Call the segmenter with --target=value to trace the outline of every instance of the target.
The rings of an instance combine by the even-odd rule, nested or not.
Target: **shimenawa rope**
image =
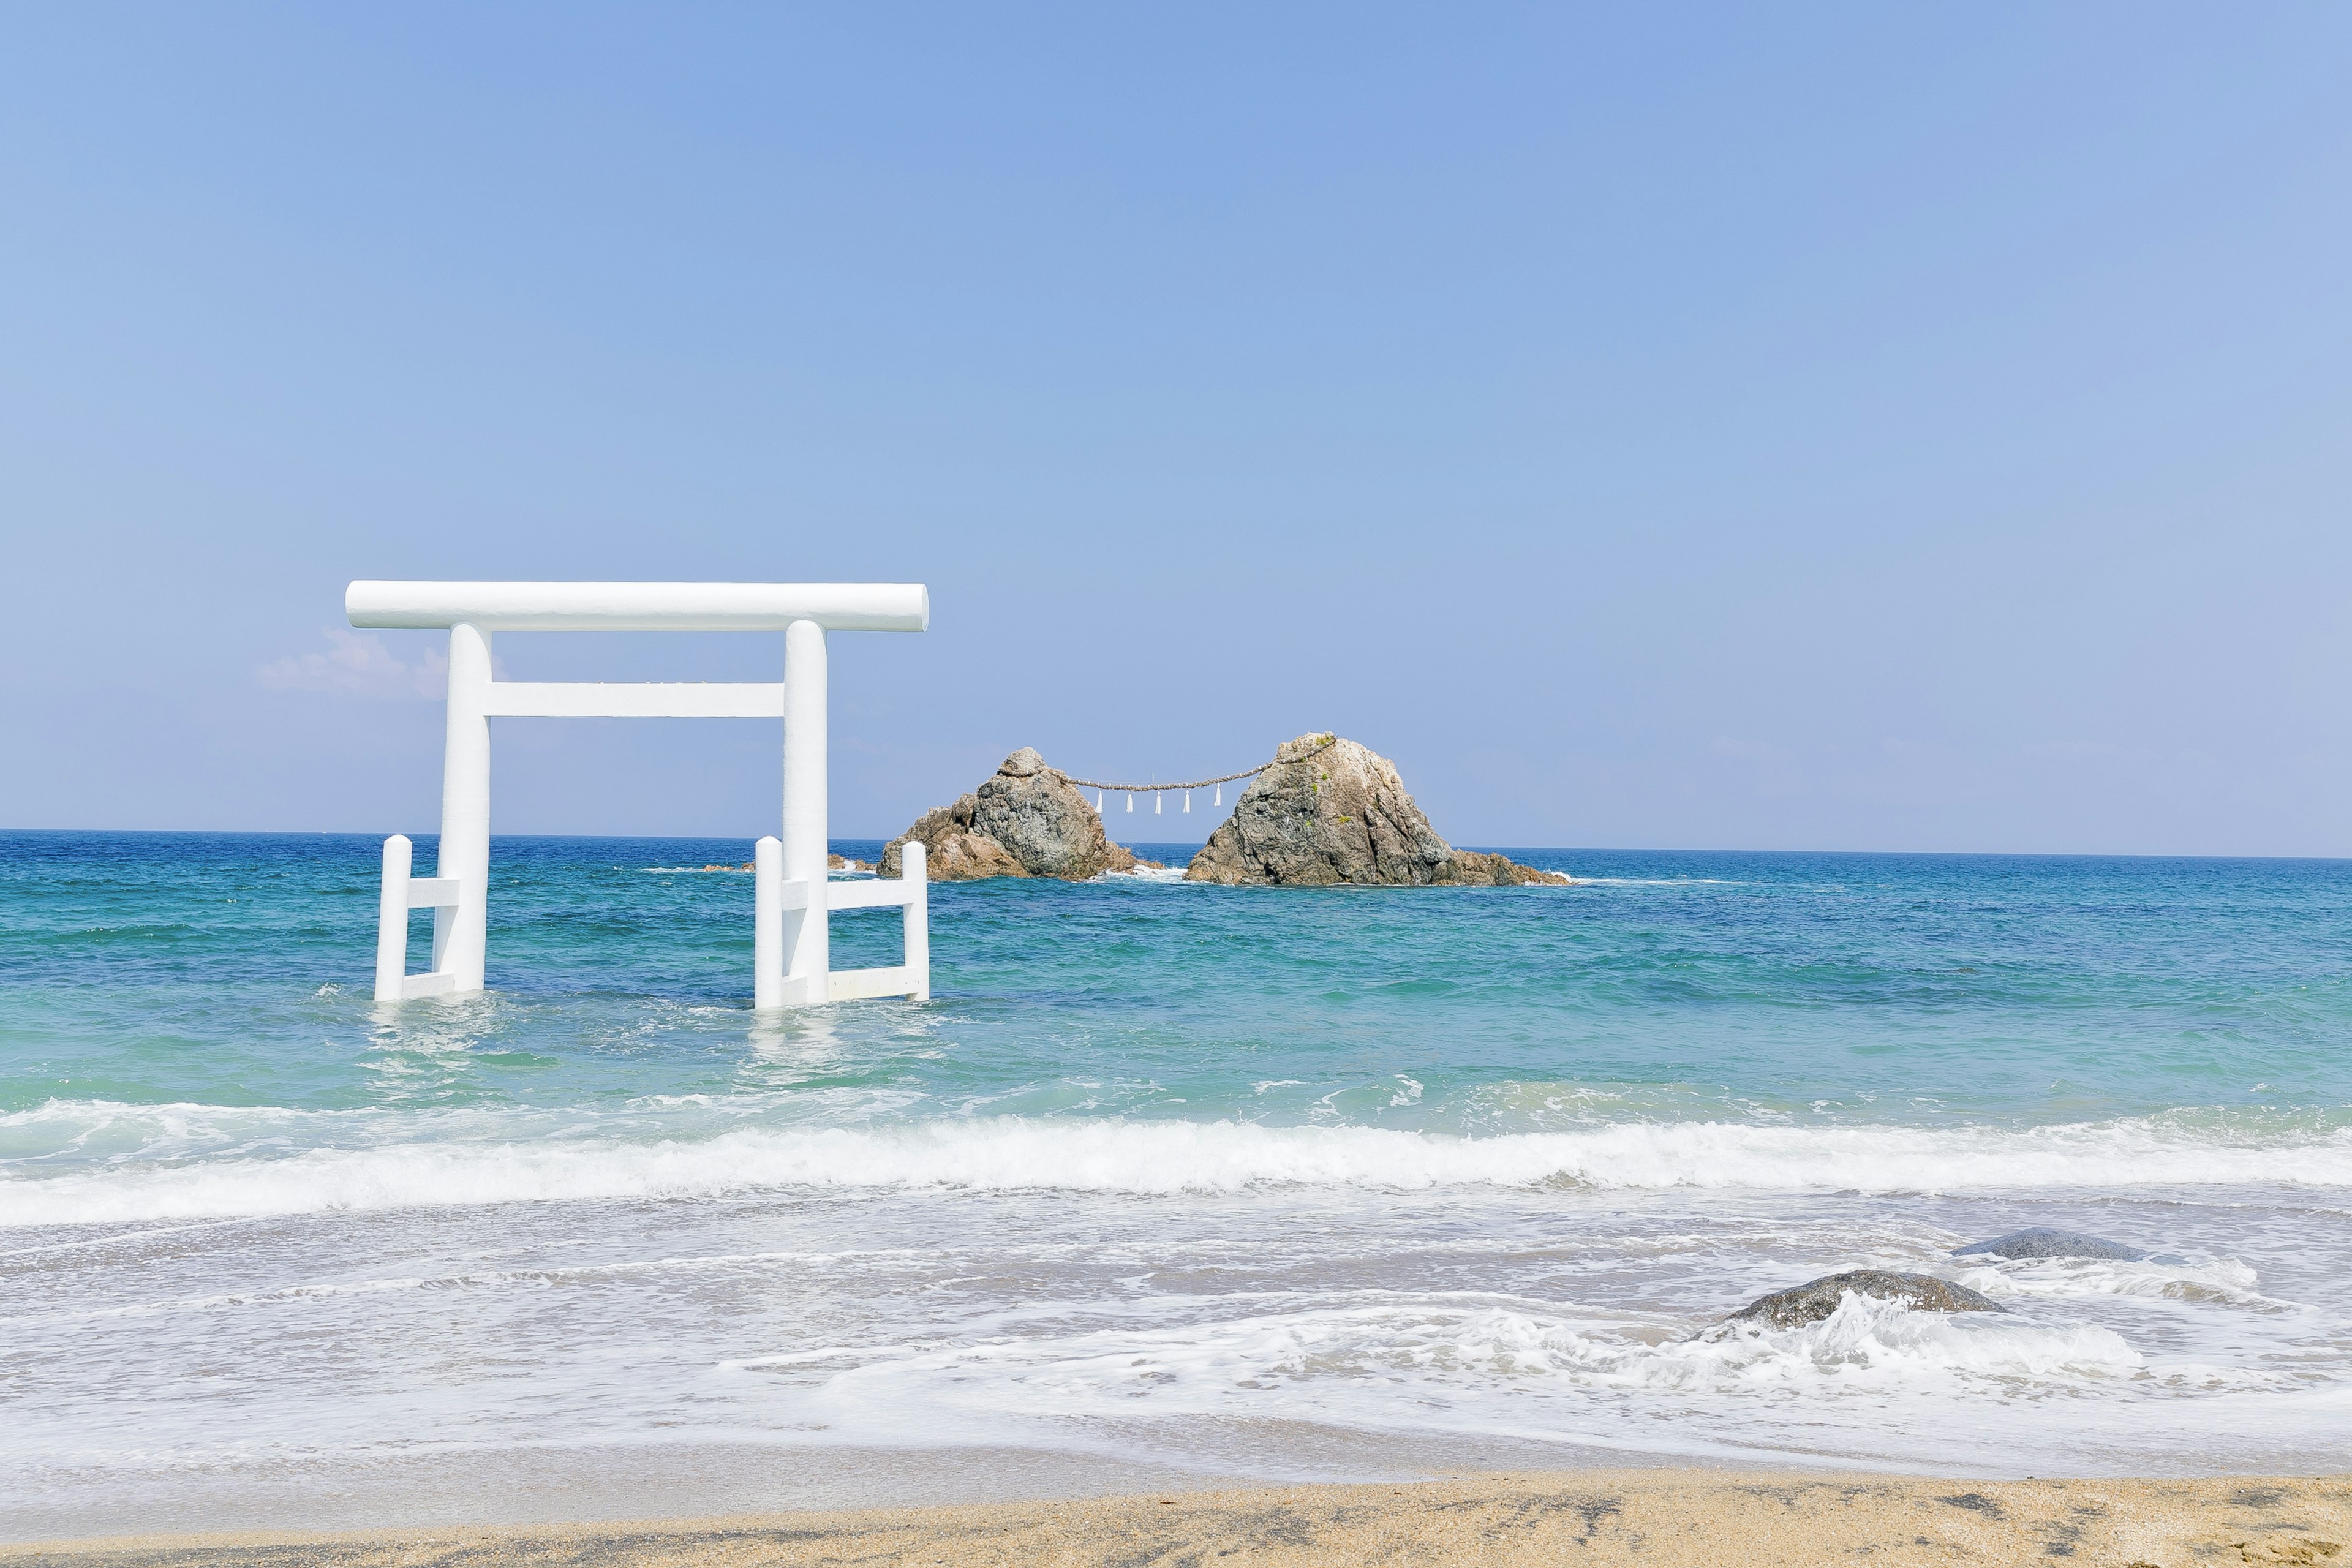
[[[1218,777],[1181,783],[1113,783],[1076,778],[1050,766],[1044,770],[1074,785],[1096,788],[1114,793],[1135,794],[1187,791],[1254,776],[1276,766],[1307,761],[1336,743],[1337,735],[1328,733],[1313,751],[1286,762],[1279,758],[1249,770]]]

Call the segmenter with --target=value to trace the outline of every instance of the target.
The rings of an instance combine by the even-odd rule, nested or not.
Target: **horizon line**
[[[1898,857],[1909,858],[2126,860],[2280,861],[2330,864],[2352,862],[2352,855],[2184,851],[2135,851],[1811,848],[1583,845],[1574,846],[1465,842],[1455,847],[1493,852],[1538,852],[1551,854],[1607,854]],[[313,829],[0,827],[0,837],[40,835],[78,836],[347,838],[380,843],[386,835],[371,831]],[[491,840],[533,839],[625,842],[643,841],[755,843],[758,836],[698,833],[496,833]],[[1111,842],[1128,847],[1201,847],[1205,841],[1139,838]],[[887,843],[895,835],[835,834],[831,842]],[[438,838],[437,831],[408,834],[414,840]]]

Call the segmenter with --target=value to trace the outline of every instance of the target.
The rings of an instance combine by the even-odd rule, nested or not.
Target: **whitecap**
[[[1859,1127],[1634,1122],[1576,1131],[1467,1137],[1360,1127],[992,1116],[864,1127],[758,1123],[684,1134],[659,1114],[603,1119],[534,1111],[319,1112],[190,1106],[126,1107],[58,1103],[0,1118],[0,1148],[20,1154],[0,1178],[0,1226],[569,1199],[694,1197],[761,1188],[1055,1190],[1153,1195],[1296,1185],[1408,1191],[1471,1186],[1900,1193],[2283,1183],[2352,1187],[2352,1132],[2265,1144],[2141,1119],[2032,1129]]]

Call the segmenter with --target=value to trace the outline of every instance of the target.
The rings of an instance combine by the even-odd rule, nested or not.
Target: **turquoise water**
[[[115,1520],[350,1519],[368,1484],[401,1498],[488,1455],[530,1487],[437,1490],[455,1515],[594,1510],[655,1475],[662,1508],[854,1500],[1105,1484],[1139,1474],[1376,1476],[1447,1466],[1674,1457],[1737,1463],[1875,1462],[1983,1473],[2337,1467],[2352,1427],[2352,865],[2337,862],[1511,851],[1590,883],[1511,889],[1223,889],[1150,877],[933,889],[934,1000],[858,1003],[764,1019],[749,1010],[751,898],[747,841],[499,839],[488,995],[380,1008],[369,1000],[377,841],[350,837],[13,834],[0,835],[0,1522],[18,1534]],[[1983,1288],[2011,1310],[1973,1321],[1870,1309],[1788,1334],[1707,1339],[1706,1326],[1756,1293],[1860,1263],[1932,1268]],[[1958,1264],[1950,1246],[2035,1222],[2099,1231],[2150,1248],[2147,1264]],[[890,961],[896,915],[840,917],[836,967]]]

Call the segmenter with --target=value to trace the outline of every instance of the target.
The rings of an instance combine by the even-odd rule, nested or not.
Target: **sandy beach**
[[[1881,1564],[2014,1564],[2048,1558],[2124,1568],[2340,1563],[2352,1533],[2352,1478],[1958,1481],[1871,1475],[1811,1476],[1641,1471],[1496,1475],[1402,1485],[1292,1487],[1088,1500],[561,1526],[344,1534],[148,1537],[0,1546],[0,1562],[126,1567],[231,1563],[300,1568],[304,1565],[548,1564],[639,1565],[1029,1564],[1508,1564],[1809,1565],[1846,1561]]]

